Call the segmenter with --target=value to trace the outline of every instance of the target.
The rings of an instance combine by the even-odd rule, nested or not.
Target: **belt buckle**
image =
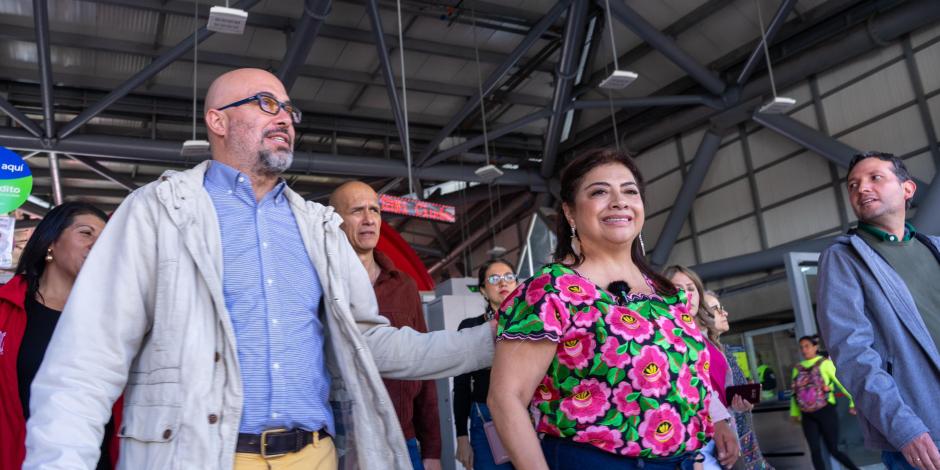
[[[268,434],[273,433],[282,432],[286,430],[282,428],[275,428],[262,431],[261,435],[260,450],[260,454],[263,459],[274,458],[282,456],[288,454],[285,452],[274,454],[268,454],[266,449],[267,445],[266,441]]]

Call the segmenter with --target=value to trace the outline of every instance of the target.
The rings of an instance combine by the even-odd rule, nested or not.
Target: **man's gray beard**
[[[293,151],[271,151],[267,149],[258,151],[258,172],[271,175],[278,175],[290,168],[293,160]]]

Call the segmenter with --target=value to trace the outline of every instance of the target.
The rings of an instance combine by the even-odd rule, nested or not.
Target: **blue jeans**
[[[469,436],[471,447],[473,451],[473,462],[474,470],[513,470],[514,468],[511,463],[495,464],[484,430],[483,421],[480,416],[481,413],[487,421],[493,420],[487,406],[482,403],[474,402],[471,407]]]
[[[644,459],[624,457],[598,449],[586,444],[576,443],[566,439],[546,437],[541,440],[541,446],[550,469],[555,470],[613,469],[624,470],[692,470],[697,452],[690,452],[677,457],[665,459]]]
[[[882,461],[888,470],[916,470],[907,461],[901,452],[883,451],[882,454]]]
[[[418,442],[416,438],[405,440],[408,448],[410,459],[412,463],[414,470],[424,470],[423,463]]]

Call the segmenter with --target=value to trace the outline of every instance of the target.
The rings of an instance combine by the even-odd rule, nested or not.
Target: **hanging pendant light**
[[[226,0],[226,4],[224,7],[220,6],[214,6],[210,9],[210,13],[207,25],[208,30],[221,33],[239,35],[243,34],[247,20],[248,14],[246,11],[235,8],[230,8],[228,0]]]
[[[765,114],[784,114],[790,110],[796,105],[797,101],[793,98],[777,96],[777,94],[767,40],[762,17],[761,6],[761,0],[754,0],[757,4],[758,19],[761,31],[761,41],[763,48],[768,70],[768,74],[773,94],[773,98],[759,108],[758,112]]]
[[[193,71],[193,104],[192,139],[185,141],[182,146],[180,154],[185,157],[193,157],[202,156],[210,152],[210,148],[209,141],[196,138],[197,110],[197,79],[198,57],[198,27],[199,23],[198,12],[199,1],[197,0],[195,6],[193,33],[194,50]]]
[[[635,72],[624,70],[620,70],[618,60],[618,56],[614,38],[612,17],[609,0],[605,0],[606,14],[608,25],[609,35],[614,65],[614,70],[610,75],[600,82],[599,87],[603,89],[614,90],[624,89],[635,81],[639,75]]]

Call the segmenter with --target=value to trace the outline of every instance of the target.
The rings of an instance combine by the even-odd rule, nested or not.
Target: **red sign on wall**
[[[450,223],[456,222],[455,207],[441,204],[427,202],[414,199],[392,196],[382,194],[379,199],[382,211],[397,214]]]

